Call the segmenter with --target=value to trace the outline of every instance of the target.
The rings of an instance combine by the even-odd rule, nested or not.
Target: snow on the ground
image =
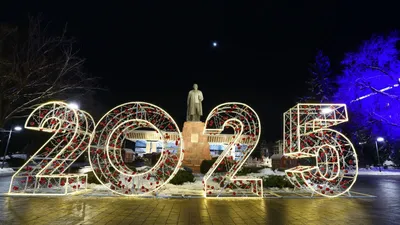
[[[196,178],[195,182],[187,182],[181,185],[174,185],[170,183],[164,185],[158,190],[158,194],[167,196],[172,195],[181,195],[185,196],[194,195],[203,195],[203,185],[202,183],[203,175],[197,175],[196,173]],[[377,168],[369,169],[364,168],[360,168],[358,175],[400,175],[400,169],[393,169],[385,170],[383,168],[381,173]],[[285,172],[275,170],[274,172],[271,168],[265,168],[256,173],[252,173],[245,176],[248,177],[263,177],[271,175],[285,176]],[[88,184],[88,188],[93,190],[93,192],[100,192],[109,191],[109,189],[103,185],[99,184]],[[265,189],[271,191],[290,192],[294,192],[293,188],[279,188],[267,188]],[[302,191],[301,189],[297,191]]]
[[[92,189],[94,191],[108,191],[111,190],[107,187],[110,187],[110,184],[104,184],[106,185],[101,184],[97,184],[91,183],[86,185],[88,186],[87,187],[88,189]]]
[[[272,175],[284,176],[285,174],[285,172],[276,170],[274,171],[270,168],[265,168],[260,170],[256,173],[250,173],[247,175],[245,176],[262,177]]]
[[[390,160],[385,160],[387,161],[384,161],[383,165],[390,166],[396,166],[396,164],[394,162]]]
[[[147,166],[143,166],[141,167],[136,167],[136,172],[140,173],[141,172],[145,172],[151,169],[151,167]]]
[[[195,178],[196,178],[195,182],[186,182],[181,185],[174,185],[170,183],[164,185],[158,190],[158,194],[163,195],[203,195],[203,185],[202,183],[203,175],[196,174]],[[264,177],[270,175],[278,175],[282,176],[286,173],[279,171],[273,171],[269,168],[265,168],[261,170],[260,169],[259,173],[254,173],[246,175],[246,177]],[[100,184],[88,184],[88,188],[93,190],[95,192],[104,191],[109,189]],[[291,191],[289,189],[269,188],[269,190],[276,190]],[[240,178],[240,176],[237,177]]]
[[[400,175],[400,169],[385,169],[381,168],[381,172],[380,173],[378,167],[370,169],[363,168],[359,168],[358,174],[361,175]],[[285,176],[285,172],[275,170],[275,171],[269,168],[265,168],[256,173],[251,173],[247,176],[260,177],[271,175],[274,175]]]
[[[90,167],[92,166],[86,166],[81,168],[80,168],[78,172],[80,174],[84,174],[92,171],[94,170]]]
[[[361,175],[400,175],[400,169],[385,169],[381,168],[382,171],[380,173],[377,167],[371,167],[371,169],[361,168],[359,168],[358,174]],[[253,177],[263,177],[271,175],[285,176],[285,172],[276,170],[274,171],[270,168],[266,168],[262,169],[256,173],[251,173],[246,175],[246,176]],[[87,166],[80,169],[78,173],[86,173],[92,170],[90,166]],[[193,184],[194,183],[186,183],[182,185],[181,186],[180,184],[181,188],[185,188],[187,187],[188,189],[192,188]],[[202,176],[198,177],[196,177],[196,185],[200,187],[201,185]],[[173,186],[175,186],[171,184],[167,184]]]
[[[369,169],[363,168],[359,168],[358,173],[360,175],[400,175],[400,169],[381,169],[381,173],[378,168]]]
[[[203,193],[202,188],[203,190],[202,181],[200,180],[196,180],[195,182],[191,183],[192,182],[187,182],[181,185],[179,185],[167,184],[161,187],[158,191],[159,194],[164,195],[202,195]],[[99,192],[110,191],[110,195],[112,193],[111,192],[108,187],[109,187],[109,183],[107,186],[100,184],[88,184],[87,188],[93,190],[93,192]]]
[[[307,190],[301,189],[292,188],[286,187],[282,188],[276,187],[267,187],[269,188],[264,188],[264,194],[265,192],[265,191],[280,192],[304,192]]]
[[[27,154],[12,154],[12,158],[17,158],[25,160],[27,159]],[[7,161],[8,159],[9,161],[10,157],[8,154],[5,158]],[[2,160],[4,157],[2,155],[0,158]]]
[[[1,169],[0,167],[0,176],[3,175],[10,175],[14,173],[15,171],[11,168],[5,168]]]
[[[181,185],[166,184],[161,188],[160,193],[164,194],[168,193],[169,194],[182,194],[186,195],[195,194],[202,195],[203,193],[203,186],[202,182],[203,178],[203,175],[198,175],[200,176],[196,176],[196,180],[194,183],[188,182],[185,183]],[[246,177],[265,177],[271,175],[285,176],[285,172],[280,171],[276,170],[274,171],[270,168],[265,168],[260,170],[256,173],[250,173],[245,176]],[[278,190],[282,190],[283,189],[275,188]],[[237,178],[243,177],[241,176],[237,176]]]
[[[202,180],[200,179],[192,183],[193,182],[185,182],[184,184],[180,185],[174,185],[169,183],[160,188],[159,192],[160,194],[177,195],[202,195],[203,193],[203,187]]]

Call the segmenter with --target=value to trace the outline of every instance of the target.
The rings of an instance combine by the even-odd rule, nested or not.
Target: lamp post
[[[378,167],[380,172],[381,172],[380,161],[379,150],[378,146],[378,142],[383,142],[384,140],[384,138],[382,137],[378,137],[375,142],[376,146],[376,151],[378,159]]]
[[[10,130],[1,130],[0,132],[9,132],[8,138],[6,146],[3,157],[1,169],[3,169],[4,168],[5,160],[8,150],[8,148],[10,141],[12,135],[13,129],[17,132],[22,130],[22,127],[20,126],[15,126],[14,128]]]

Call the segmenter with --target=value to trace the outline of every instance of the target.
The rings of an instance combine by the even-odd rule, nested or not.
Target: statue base
[[[210,147],[208,141],[207,135],[203,135],[203,131],[204,129],[205,123],[198,121],[188,121],[184,123],[182,134],[184,146],[185,154],[183,162],[183,165],[192,169],[196,173],[200,173],[200,165],[203,160],[210,160],[211,158],[210,151]]]

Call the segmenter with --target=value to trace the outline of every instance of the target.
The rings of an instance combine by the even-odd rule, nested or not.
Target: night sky
[[[259,115],[263,126],[263,139],[274,141],[282,137],[282,114],[298,100],[307,90],[305,81],[308,77],[308,64],[312,62],[317,48],[322,49],[332,60],[333,66],[338,66],[344,52],[356,49],[361,40],[369,38],[373,33],[389,31],[400,27],[400,18],[396,1],[351,1],[268,1],[253,3],[238,4],[233,1],[202,1],[164,2],[145,1],[126,3],[111,3],[111,1],[92,1],[88,3],[69,1],[53,1],[43,4],[38,1],[18,1],[14,0],[1,3],[0,12],[0,22],[13,23],[22,26],[27,23],[28,15],[35,15],[40,12],[45,21],[51,21],[52,32],[58,32],[68,22],[68,34],[77,38],[81,56],[87,58],[86,69],[92,76],[102,77],[101,86],[108,88],[109,92],[100,92],[95,97],[104,109],[81,107],[95,115],[99,115],[119,104],[131,101],[146,101],[160,106],[173,116],[181,127],[185,119],[187,94],[192,88],[193,83],[197,83],[205,98],[203,105],[204,114],[203,121],[211,109],[217,105],[229,101],[237,101],[245,103],[254,108]],[[218,47],[213,48],[212,41],[218,41]]]

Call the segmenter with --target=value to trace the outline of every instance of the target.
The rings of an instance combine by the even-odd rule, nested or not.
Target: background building
[[[275,169],[288,169],[294,167],[298,165],[298,160],[296,159],[285,157],[283,153],[283,144],[282,140],[277,140],[273,146],[272,145],[273,154],[271,158],[272,162],[272,168]]]

